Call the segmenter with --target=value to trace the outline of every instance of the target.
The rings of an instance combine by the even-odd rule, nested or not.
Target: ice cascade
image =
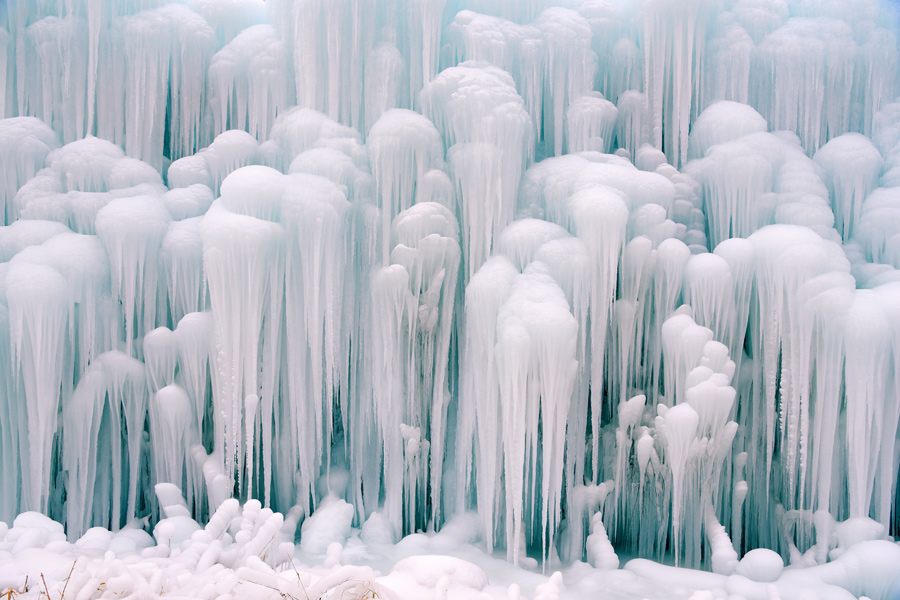
[[[0,542],[18,514],[36,510],[62,523],[73,541],[98,525],[113,531],[155,525],[161,554],[181,535],[173,523],[190,523],[195,544],[235,527],[238,510],[253,529],[234,534],[233,564],[258,560],[277,536],[340,563],[340,552],[314,544],[316,528],[332,528],[346,538],[352,526],[388,542],[471,518],[481,546],[525,567],[586,561],[598,569],[618,569],[622,553],[769,582],[786,565],[818,566],[845,555],[853,534],[877,540],[900,535],[900,70],[896,7],[873,0],[822,3],[804,0],[502,0],[230,0],[22,0],[0,5]],[[558,598],[564,583],[554,575],[538,593]]]

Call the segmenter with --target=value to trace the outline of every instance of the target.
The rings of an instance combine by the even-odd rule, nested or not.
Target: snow
[[[541,598],[891,598],[900,594],[900,453],[900,93],[897,7],[880,0],[327,0],[41,0],[0,5],[0,596],[247,598]]]
[[[758,548],[747,553],[740,561],[736,569],[736,573],[753,581],[762,582],[772,582],[778,580],[784,569],[784,565],[783,560],[780,555],[770,550],[762,548]]]
[[[352,508],[334,497],[315,513],[306,535],[313,549],[339,550],[344,539],[343,557],[337,562],[320,566],[307,562],[313,557],[294,544],[282,526],[282,517],[251,501],[242,506],[232,500],[220,506],[205,528],[183,514],[186,509],[177,487],[159,483],[156,490],[164,515],[151,534],[132,526],[114,533],[101,528],[90,529],[74,542],[67,541],[61,525],[36,512],[22,512],[9,527],[0,528],[0,552],[5,565],[0,584],[18,594],[61,593],[77,598],[98,594],[161,594],[194,597],[202,595],[218,598],[243,597],[264,599],[284,594],[302,599],[304,593],[326,598],[367,597],[398,599],[428,597],[459,598],[472,597],[501,599],[521,597],[571,599],[600,594],[604,597],[678,598],[723,597],[764,598],[803,598],[812,593],[819,598],[888,598],[898,590],[900,546],[881,540],[859,542],[830,564],[806,569],[785,569],[778,554],[769,550],[753,550],[742,559],[735,575],[723,575],[664,566],[640,558],[626,562],[623,570],[596,570],[581,562],[547,575],[525,571],[479,550],[464,535],[451,536],[452,523],[445,533],[410,536],[391,547],[344,525],[347,521],[334,518]]]

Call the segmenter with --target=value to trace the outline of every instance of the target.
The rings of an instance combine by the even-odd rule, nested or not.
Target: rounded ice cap
[[[388,545],[394,543],[394,535],[390,525],[381,512],[376,511],[371,514],[361,526],[360,538],[369,546],[378,545]]]
[[[268,141],[260,146],[260,151],[267,163],[286,171],[294,158],[306,150],[324,144],[328,141],[335,142],[337,138],[345,138],[358,143],[361,135],[353,128],[340,124],[323,114],[308,108],[295,107],[278,116],[272,127]]]
[[[769,549],[760,548],[749,551],[740,561],[736,569],[736,573],[753,581],[760,582],[774,582],[779,578],[784,568],[784,563],[782,557],[777,553]]]
[[[304,173],[318,176],[331,180],[336,184],[347,188],[349,197],[353,198],[364,197],[371,194],[372,177],[368,172],[359,168],[351,155],[331,146],[319,146],[300,153],[291,163],[288,172],[292,174],[297,173]]]
[[[229,174],[221,184],[221,203],[231,212],[266,220],[279,221],[282,200],[284,192],[284,175],[275,169],[265,166],[252,165],[240,168]]]
[[[404,244],[413,248],[418,241],[429,235],[434,234],[456,240],[459,234],[459,229],[456,217],[444,205],[432,202],[423,202],[414,205],[398,214],[393,221],[393,235],[395,239],[395,244]]]
[[[448,174],[440,169],[431,169],[422,175],[417,182],[415,202],[418,203],[431,202],[435,202],[450,208],[455,207],[455,187]]]
[[[740,23],[750,35],[755,43],[759,43],[769,33],[780,27],[789,16],[789,7],[786,0],[739,0],[733,4],[732,11]]]
[[[30,343],[36,344],[39,350],[44,347],[53,349],[64,334],[67,311],[68,292],[66,279],[55,268],[41,264],[31,264],[23,261],[19,263],[11,263],[5,271],[4,280],[0,286],[0,292],[5,291],[5,298],[8,309],[8,326],[13,348],[17,356],[21,356],[26,338],[33,337],[30,332],[35,322],[41,322],[41,327],[37,330],[41,335]],[[1,269],[0,276],[4,273]]]
[[[514,221],[505,227],[500,234],[497,245],[499,252],[510,258],[520,270],[524,269],[534,258],[539,248],[550,241],[563,238],[570,237],[569,232],[559,225],[538,219],[527,218]]]
[[[166,172],[168,184],[172,189],[188,187],[199,184],[212,188],[214,184],[213,179],[206,161],[200,153],[194,155],[183,157],[176,160],[170,164]]]
[[[124,244],[128,240],[157,238],[161,241],[171,219],[169,214],[160,198],[151,196],[140,196],[131,198],[121,198],[111,201],[97,213],[95,224],[97,234],[105,244],[113,243]]]
[[[192,10],[200,15],[214,28],[219,39],[226,43],[234,38],[243,30],[265,22],[266,6],[264,0],[232,0],[228,2],[222,2],[218,0],[189,0],[188,5]]]
[[[872,190],[877,187],[884,163],[881,153],[869,138],[857,133],[847,133],[830,140],[815,153],[814,160],[821,167],[823,180],[829,190],[834,211],[829,227],[833,224],[845,240],[850,238],[860,217],[864,200]]]
[[[137,159],[129,157],[124,157],[115,161],[110,165],[108,173],[106,177],[106,187],[110,190],[133,187],[145,183],[162,185],[162,179],[159,173],[154,167],[147,163]]]
[[[160,544],[168,545],[175,547],[190,539],[194,532],[199,530],[200,526],[194,520],[187,516],[179,516],[161,519],[154,528],[153,532],[153,536]]]
[[[443,157],[444,146],[440,134],[432,121],[426,117],[412,110],[396,108],[385,112],[371,127],[366,145],[372,163],[378,162],[385,153],[408,152],[420,155],[417,166],[420,173],[428,169],[430,162],[439,162]]]
[[[190,425],[192,414],[192,404],[186,392],[178,385],[170,384],[158,390],[152,400],[160,407],[159,415],[162,416],[173,425],[177,423],[182,427],[186,427]]]
[[[401,573],[408,575],[421,586],[430,588],[436,586],[440,580],[444,579],[458,585],[480,590],[489,584],[487,576],[481,568],[474,564],[458,558],[449,556],[414,556],[403,559],[396,563],[390,573],[395,574]]]
[[[214,195],[210,187],[204,184],[195,183],[188,186],[175,188],[167,192],[163,197],[164,204],[174,220],[178,221],[194,217],[202,216],[208,209],[214,199]]]
[[[706,108],[697,118],[692,127],[688,145],[688,160],[704,157],[712,146],[737,139],[752,133],[767,131],[768,126],[766,121],[755,109],[748,105],[730,101],[719,101]]]
[[[610,151],[618,114],[618,108],[598,92],[589,92],[572,100],[566,113],[567,137],[568,152],[572,153],[590,150],[605,152]]]
[[[65,225],[56,221],[21,219],[14,222],[7,226],[0,226],[0,262],[5,262],[29,246],[39,245],[53,237],[63,233],[70,232],[69,228]]]
[[[0,120],[0,171],[4,174],[0,179],[0,224],[11,223],[16,217],[12,203],[18,189],[41,169],[48,154],[59,146],[58,137],[51,127],[35,117],[14,117]]]
[[[666,159],[665,155],[661,150],[649,145],[645,145],[638,149],[635,154],[634,165],[639,169],[643,171],[653,171],[661,165],[666,164]]]

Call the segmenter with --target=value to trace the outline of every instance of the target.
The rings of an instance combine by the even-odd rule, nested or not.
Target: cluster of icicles
[[[730,572],[745,549],[767,545],[796,560],[824,563],[834,546],[834,520],[868,519],[885,534],[898,532],[897,474],[900,392],[900,104],[889,103],[897,91],[897,43],[889,13],[875,1],[725,0],[574,1],[552,8],[539,1],[398,0],[388,12],[378,0],[196,0],[170,4],[149,0],[49,0],[0,6],[0,229],[0,521],[37,509],[64,523],[72,539],[94,525],[114,529],[156,512],[155,483],[176,483],[195,517],[205,519],[227,498],[256,499],[278,511],[307,516],[329,492],[344,495],[360,524],[377,512],[397,536],[442,525],[451,515],[477,510],[484,544],[520,563],[556,557],[615,567],[617,549]]]

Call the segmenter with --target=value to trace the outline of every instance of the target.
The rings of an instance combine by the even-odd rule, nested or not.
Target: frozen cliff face
[[[320,507],[384,540],[441,527],[460,513],[476,513],[479,544],[518,563],[586,560],[603,569],[619,565],[617,551],[766,580],[780,575],[776,556],[744,552],[766,546],[794,564],[819,564],[844,552],[853,522],[879,526],[879,537],[900,533],[897,486],[900,410],[900,121],[896,12],[875,0],[828,3],[799,0],[672,1],[260,0],[45,0],[0,6],[0,293],[0,521],[38,510],[63,523],[71,540],[96,525],[116,530],[139,518],[161,516],[156,484],[175,484],[184,494],[177,516],[205,521],[232,497],[287,514],[294,525]]]

